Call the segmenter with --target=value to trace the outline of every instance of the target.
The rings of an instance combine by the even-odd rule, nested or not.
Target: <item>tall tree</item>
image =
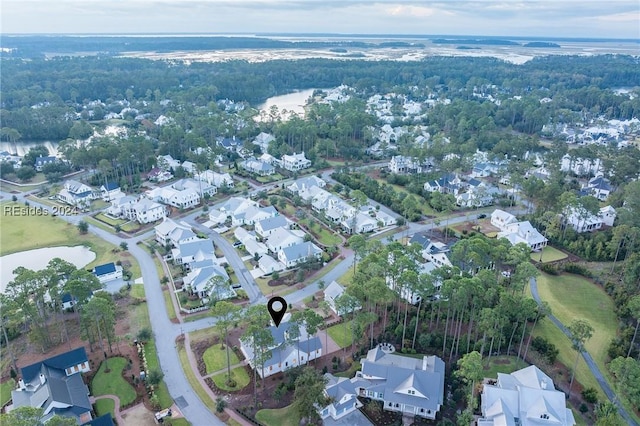
[[[576,319],[569,325],[568,329],[571,334],[572,347],[577,353],[572,371],[569,390],[569,397],[571,397],[571,390],[575,375],[578,362],[583,351],[585,343],[592,337],[594,330],[588,321],[581,319]]]
[[[211,307],[211,313],[217,320],[215,324],[215,327],[221,339],[222,347],[226,347],[227,371],[228,380],[231,381],[231,376],[230,353],[228,341],[229,330],[236,325],[240,317],[239,313],[240,307],[228,301],[223,300],[215,303]]]
[[[324,407],[330,402],[324,392],[326,381],[319,371],[314,368],[309,367],[305,367],[295,381],[295,387],[292,407],[300,417],[302,421],[306,421],[307,424],[317,424],[321,421],[316,407]]]
[[[483,374],[482,357],[476,350],[463,356],[457,363],[458,369],[455,374],[470,386],[470,397],[468,405],[475,408],[476,405],[474,395],[476,382],[482,380]]]
[[[264,364],[271,356],[271,348],[274,344],[273,336],[269,330],[270,320],[269,314],[265,305],[254,305],[247,309],[246,314],[247,327],[241,338],[244,343],[251,348],[253,355],[251,361],[253,365],[254,373],[254,404],[257,404],[257,375],[258,367],[262,368],[263,389],[264,387]]]

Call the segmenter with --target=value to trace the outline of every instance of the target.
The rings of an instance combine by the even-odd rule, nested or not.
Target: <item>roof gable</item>
[[[39,362],[21,368],[22,379],[26,382],[31,381],[40,371],[43,365],[53,368],[64,370],[69,367],[77,365],[87,361],[88,360],[86,352],[84,347],[80,347],[73,350],[51,357]]]

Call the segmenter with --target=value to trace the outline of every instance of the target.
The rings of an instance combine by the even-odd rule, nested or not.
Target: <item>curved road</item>
[[[616,403],[620,414],[628,424],[638,426],[638,424],[627,412],[617,399],[615,393],[611,388],[597,365],[589,353],[583,350],[581,354],[590,370],[598,382],[608,398]],[[571,340],[571,333],[553,314],[549,314],[548,318]],[[540,305],[542,302],[538,292],[537,282],[533,277],[530,281],[530,287],[532,295],[535,301]]]

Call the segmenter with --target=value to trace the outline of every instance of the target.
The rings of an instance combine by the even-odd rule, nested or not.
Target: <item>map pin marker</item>
[[[273,321],[276,327],[278,327],[282,320],[286,312],[287,308],[287,304],[284,298],[276,296],[269,299],[267,306],[268,310]]]

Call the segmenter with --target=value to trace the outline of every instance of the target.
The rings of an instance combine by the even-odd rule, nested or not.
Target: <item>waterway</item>
[[[298,114],[301,118],[304,117],[305,112],[304,108],[308,100],[316,89],[307,89],[283,95],[276,96],[269,98],[262,104],[258,107],[262,113],[258,116],[258,120],[268,119],[272,107],[277,106],[280,117],[284,120],[290,118],[293,113]]]
[[[49,261],[55,258],[60,258],[73,264],[79,269],[94,261],[97,254],[85,246],[59,246],[36,249],[11,254],[0,257],[0,293],[4,292],[7,284],[13,280],[15,276],[12,271],[21,266],[33,270],[41,270],[46,268]]]

